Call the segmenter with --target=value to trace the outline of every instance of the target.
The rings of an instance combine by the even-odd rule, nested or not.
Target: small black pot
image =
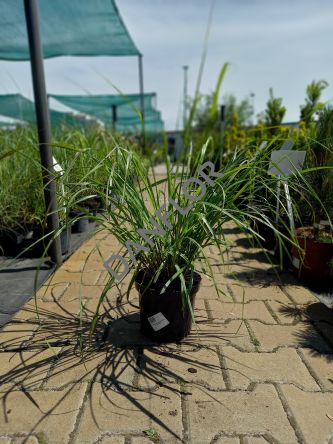
[[[90,226],[89,225],[89,218],[82,212],[70,212],[69,217],[75,219],[75,220],[72,224],[72,225],[71,229],[73,233],[83,233],[89,231]]]
[[[192,325],[192,316],[187,302],[182,300],[181,291],[180,280],[171,284],[163,294],[160,294],[163,285],[153,284],[146,288],[151,278],[147,278],[143,271],[139,271],[135,281],[135,286],[139,293],[140,309],[141,332],[146,336],[156,342],[178,342],[190,333]],[[193,284],[190,293],[190,302],[194,310],[195,296],[200,287],[201,277],[199,273],[194,273],[193,278]]]
[[[70,227],[66,227],[60,234],[61,249],[62,255],[69,254],[71,251],[71,229]]]

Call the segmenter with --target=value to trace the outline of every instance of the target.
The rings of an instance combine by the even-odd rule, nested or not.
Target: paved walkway
[[[1,399],[0,422],[0,444],[90,443],[113,444],[175,443],[204,444],[333,443],[333,314],[287,274],[277,277],[272,267],[259,252],[249,248],[245,240],[231,227],[226,227],[227,238],[234,244],[228,267],[224,269],[215,250],[211,249],[212,267],[224,293],[217,298],[212,282],[205,278],[197,296],[196,311],[197,322],[190,336],[180,344],[155,346],[139,334],[137,293],[134,289],[128,302],[125,296],[126,282],[109,293],[104,304],[104,313],[94,337],[88,337],[90,320],[107,276],[97,252],[93,250],[97,241],[105,258],[118,249],[113,237],[100,235],[88,241],[61,267],[38,293],[40,323],[36,318],[33,302],[29,302],[0,333],[0,383]],[[82,321],[79,322],[80,298],[84,306]],[[80,337],[84,342],[85,348],[80,351]]]

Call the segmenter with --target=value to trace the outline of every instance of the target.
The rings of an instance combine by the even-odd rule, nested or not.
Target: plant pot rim
[[[145,279],[139,279],[144,276],[145,270],[141,269],[137,271],[135,279],[135,284],[138,291],[144,287],[145,282],[148,284],[151,279],[151,275]],[[170,291],[177,293],[181,293],[180,279],[178,278],[170,284],[166,290],[166,294]],[[202,278],[199,272],[193,270],[193,282],[192,289],[200,285]],[[151,283],[148,288],[149,290],[154,291],[159,290],[157,289],[162,289],[166,282],[167,281],[163,281],[163,283],[157,281],[156,283]],[[191,274],[190,270],[184,273],[190,276]],[[186,280],[186,284],[190,284],[189,280]]]

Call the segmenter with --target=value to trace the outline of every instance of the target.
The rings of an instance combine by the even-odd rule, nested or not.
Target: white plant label
[[[150,324],[154,331],[158,331],[170,324],[170,323],[161,312],[158,313],[152,316],[148,317],[148,320]]]
[[[271,159],[268,171],[268,173],[272,175],[279,176],[287,177],[298,171],[302,169],[303,165],[305,159],[306,151],[298,151],[282,150],[277,151],[273,151],[271,154]]]
[[[300,265],[300,260],[298,258],[294,257],[293,256],[292,263],[296,269],[299,269]]]

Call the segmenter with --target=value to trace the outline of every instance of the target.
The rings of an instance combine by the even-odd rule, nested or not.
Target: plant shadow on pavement
[[[216,352],[215,346],[201,344],[197,334],[193,334],[187,339],[185,354],[181,344],[157,344],[144,337],[140,332],[139,312],[128,302],[116,306],[106,299],[104,303],[103,312],[93,336],[88,335],[94,310],[84,309],[81,317],[62,306],[61,301],[54,301],[39,308],[39,321],[32,305],[25,307],[20,313],[19,319],[11,322],[4,331],[4,338],[10,330],[10,339],[4,341],[0,330],[0,359],[3,364],[6,360],[5,370],[0,376],[0,393],[2,405],[2,420],[8,421],[6,403],[12,392],[22,391],[35,406],[40,408],[34,399],[34,391],[55,390],[64,393],[60,401],[41,414],[40,420],[30,428],[32,434],[38,425],[52,415],[64,399],[70,395],[75,385],[87,383],[89,400],[95,387],[99,385],[106,400],[112,404],[111,390],[120,393],[133,407],[147,415],[153,422],[176,440],[181,440],[170,427],[159,418],[152,409],[147,410],[135,394],[146,392],[150,396],[165,398],[165,392],[183,394],[183,383],[190,383],[204,389],[205,383],[194,376],[202,370],[222,374],[221,365],[209,363],[195,352],[204,349]],[[215,328],[210,327],[208,333],[214,344],[218,341],[228,341],[229,334],[220,333],[218,324]],[[196,326],[206,338],[205,323],[215,324],[199,315]],[[160,362],[160,357],[173,359],[175,365],[170,366]],[[87,402],[91,410],[91,416],[95,419],[92,403]],[[160,386],[164,388],[163,394],[158,393]],[[181,371],[177,370],[177,364],[181,366]]]
[[[300,347],[309,349],[313,356],[320,356],[329,362],[333,362],[333,312],[323,304],[318,302],[319,303],[313,303],[303,306],[282,305],[279,310],[280,314],[286,317],[301,323],[302,328],[298,330],[294,333]]]

